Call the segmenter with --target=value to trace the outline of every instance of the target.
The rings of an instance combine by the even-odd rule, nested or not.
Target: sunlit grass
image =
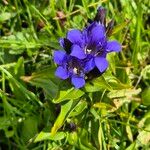
[[[71,0],[47,1],[37,0],[27,1],[29,0],[18,1],[2,0],[0,3],[0,82],[1,85],[0,94],[1,99],[0,104],[0,149],[16,149],[53,150],[59,149],[74,150],[78,149],[85,150],[95,150],[99,149],[103,150],[120,149],[132,150],[139,149],[148,150],[150,146],[150,122],[149,124],[150,112],[149,110],[150,102],[149,98],[150,94],[150,45],[149,40],[150,32],[149,17],[150,13],[149,8],[150,4],[148,0],[125,0],[112,1],[106,0],[99,1],[95,0],[89,1],[83,0],[79,1]],[[100,77],[91,81],[88,81],[84,88],[76,90],[72,87],[68,81],[61,81],[55,77],[54,73],[56,66],[53,61],[53,51],[57,49],[61,49],[58,43],[58,39],[65,36],[68,30],[73,28],[82,29],[87,23],[87,19],[95,16],[96,10],[99,5],[103,5],[107,10],[107,18],[108,22],[112,17],[115,21],[115,26],[110,39],[117,39],[122,45],[122,51],[118,54],[113,53],[108,55],[109,67],[105,73]]]

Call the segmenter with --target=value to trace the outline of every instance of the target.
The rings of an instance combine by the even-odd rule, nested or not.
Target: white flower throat
[[[73,69],[73,72],[76,74],[78,74],[78,70],[75,66]]]

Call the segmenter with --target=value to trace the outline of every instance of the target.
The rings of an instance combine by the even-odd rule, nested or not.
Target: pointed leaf
[[[103,76],[100,77],[95,79],[85,85],[85,88],[87,92],[92,92],[99,91],[103,89],[112,90],[111,86],[109,85]]]
[[[67,115],[69,112],[72,106],[73,102],[73,100],[71,100],[69,101],[63,105],[61,107],[61,111],[54,124],[51,130],[51,135],[54,136],[59,128],[61,128],[61,127],[66,119]]]
[[[50,132],[42,132],[44,131],[40,132],[34,141],[35,142],[39,142],[45,140],[50,140],[55,141],[64,139],[66,136],[67,135],[63,132],[57,132],[53,137]]]
[[[64,90],[60,91],[58,97],[54,99],[53,100],[54,103],[58,103],[63,101],[72,99],[73,100],[80,98],[84,93],[82,90],[78,89],[71,88],[71,89],[66,90],[68,91]]]
[[[119,25],[114,27],[112,32],[111,35],[115,34],[120,31],[127,26],[130,22],[130,20],[126,20],[128,21],[122,23],[122,24]]]

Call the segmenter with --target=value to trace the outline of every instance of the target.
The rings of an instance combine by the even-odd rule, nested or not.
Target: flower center
[[[95,46],[91,45],[87,45],[87,47],[86,45],[84,50],[85,54],[94,54],[95,50]]]
[[[72,56],[68,62],[67,67],[69,72],[74,74],[77,75],[81,76],[83,72],[83,69],[82,62],[76,58],[73,57]]]
[[[74,67],[73,70],[74,74],[78,74],[79,72],[78,68]]]
[[[91,54],[92,50],[92,49],[85,47],[84,51],[86,55],[87,54]]]
[[[103,55],[104,51],[104,49],[102,48],[98,50],[95,54],[95,56],[99,56]]]

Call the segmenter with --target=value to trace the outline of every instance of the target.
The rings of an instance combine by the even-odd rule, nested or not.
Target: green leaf
[[[111,72],[109,71],[111,70],[109,70],[105,72],[104,77],[107,82],[111,87],[114,91],[116,89],[117,90],[129,88],[132,88],[130,84],[125,84],[120,81],[117,77],[113,76]]]
[[[109,104],[102,102],[98,102],[94,104],[93,107],[101,109],[106,109],[107,111],[113,107],[114,106],[112,106]]]
[[[9,129],[5,130],[5,134],[7,138],[13,137],[15,132],[12,128],[12,130],[7,130]]]
[[[84,111],[87,107],[87,102],[85,101],[80,101],[73,109],[69,115],[69,117],[77,116],[78,115]]]
[[[139,135],[137,136],[137,140],[136,144],[139,146],[144,145],[145,146],[149,145],[150,141],[150,112],[148,109],[148,111],[140,121],[138,124],[139,129],[140,127],[139,131]],[[141,129],[143,130],[140,130]]]
[[[142,70],[141,74],[144,79],[150,80],[150,65],[148,65],[143,69]]]
[[[78,138],[77,132],[73,132],[69,133],[69,134],[67,138],[68,141],[70,145],[74,145],[77,144]]]
[[[140,87],[139,89],[127,89],[117,90],[113,90],[107,94],[108,97],[112,99],[113,98],[129,97],[130,99],[133,95],[134,96],[138,95],[141,91]]]
[[[42,78],[35,78],[31,80],[33,81],[30,81],[31,84],[36,86],[39,87],[43,88],[44,91],[46,95],[46,98],[51,99],[53,99],[55,96],[56,98],[56,96],[58,92],[58,88],[57,84],[53,82],[53,81],[49,79],[45,79],[41,77]]]
[[[1,121],[0,126],[0,130],[5,130],[11,125],[11,121],[9,117],[5,116],[1,117],[0,118],[0,123]]]
[[[116,54],[114,53],[109,53],[109,55],[107,57],[109,64],[109,68],[111,68],[111,69],[115,75],[116,73],[116,59],[115,58]]]
[[[134,142],[124,150],[135,150],[136,148],[135,149],[136,145],[136,142]]]
[[[8,101],[9,98],[5,96],[7,95],[4,95],[4,94],[0,89],[0,95],[2,98],[3,102],[3,106],[5,110],[6,113],[7,111],[7,114],[14,114],[21,115],[22,114],[20,110],[18,110],[15,106],[10,104]],[[12,99],[11,98],[11,100],[12,100]]]
[[[42,131],[43,132],[40,132],[34,141],[35,142],[39,142],[45,140],[49,140],[56,141],[64,139],[66,137],[66,133],[62,132],[57,132],[53,137],[50,132],[46,132]]]
[[[141,144],[145,145],[149,144],[150,140],[150,124],[149,124],[144,128],[146,129],[144,130],[139,132],[139,134],[137,138],[140,143],[141,146]],[[149,131],[144,131],[147,130]]]
[[[103,89],[112,90],[111,86],[110,86],[103,76],[100,77],[95,79],[89,82],[85,85],[85,88],[87,92],[94,92],[99,91]]]
[[[129,125],[127,125],[126,128],[127,135],[130,141],[133,142],[133,136],[132,131]]]
[[[19,97],[17,98],[21,100],[24,99],[24,100],[27,99],[31,101],[35,101],[38,102],[39,105],[43,105],[42,104],[39,100],[35,94],[30,91],[29,91],[17,80],[10,74],[7,70],[0,66],[0,70],[6,74],[10,84],[12,85],[10,86],[12,91],[16,97]]]
[[[124,28],[129,24],[130,20],[126,20],[128,21],[122,23],[119,25],[115,26],[112,32],[112,35],[115,34],[120,31]]]
[[[32,79],[41,77],[41,76],[45,78],[54,78],[54,76],[55,78],[54,73],[56,69],[55,67],[48,66],[36,72],[32,73],[32,76],[30,76],[31,79],[29,80],[33,80]]]
[[[8,20],[16,15],[16,13],[4,12],[0,14],[0,21],[1,23],[7,20]]]
[[[46,95],[46,98],[52,99],[55,98],[58,92],[58,85],[60,81],[55,78],[54,73],[55,68],[49,67],[48,67],[44,69],[34,73],[30,76],[23,76],[22,79],[23,80],[32,84],[32,85],[36,85],[35,86],[43,88],[44,91]]]
[[[96,149],[90,142],[88,138],[88,134],[87,130],[83,129],[82,128],[80,135],[79,141],[79,145],[80,149],[89,150],[96,150]]]
[[[72,88],[70,89],[66,90],[68,91],[64,90],[60,91],[58,96],[56,96],[58,97],[53,100],[54,103],[59,103],[63,101],[72,99],[73,100],[80,98],[82,95],[83,97],[84,92],[79,89],[76,89]]]
[[[68,115],[73,103],[73,100],[71,100],[69,101],[63,105],[61,107],[61,111],[54,124],[51,130],[51,135],[54,136],[59,128],[61,127],[66,119],[67,115]]]
[[[150,104],[150,87],[145,89],[144,90],[142,93],[142,103],[147,106],[149,106]]]
[[[24,67],[24,58],[22,57],[20,57],[17,62],[14,68],[14,72],[15,76],[17,76],[19,79],[21,75],[22,76],[23,76],[25,72]]]
[[[27,118],[23,123],[21,132],[21,136],[24,141],[27,142],[32,138],[38,133],[38,117],[36,116],[31,116]]]

